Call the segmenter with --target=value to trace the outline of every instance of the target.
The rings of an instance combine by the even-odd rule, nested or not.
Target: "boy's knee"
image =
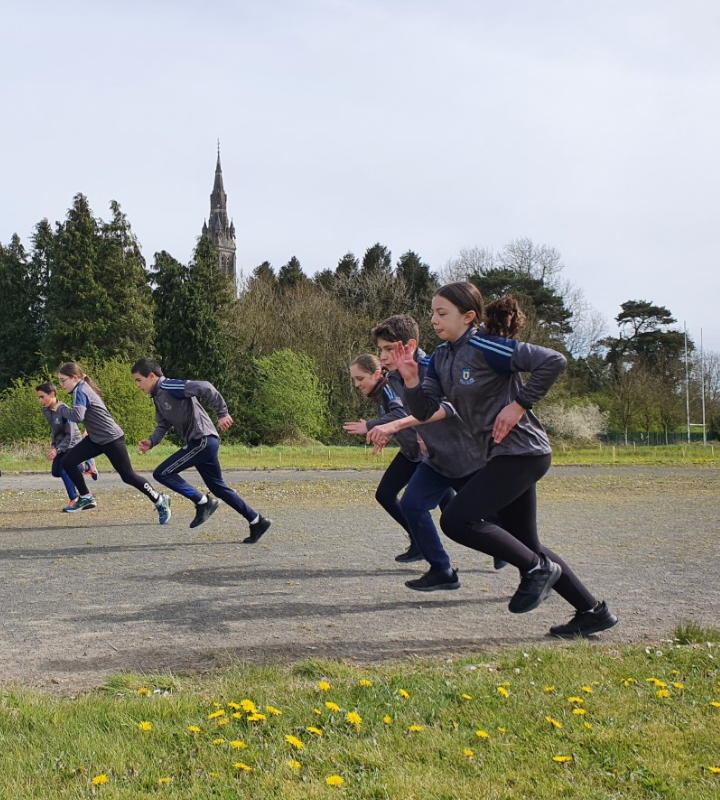
[[[158,467],[153,472],[153,479],[157,482],[162,483],[163,485],[167,484],[163,477],[162,470]]]

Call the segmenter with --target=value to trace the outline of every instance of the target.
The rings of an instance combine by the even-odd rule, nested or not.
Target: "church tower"
[[[220,154],[219,141],[213,190],[211,196],[211,207],[209,221],[203,224],[202,235],[208,237],[218,249],[220,266],[229,277],[236,283],[236,246],[234,222],[228,221],[227,206],[227,195],[224,190]]]

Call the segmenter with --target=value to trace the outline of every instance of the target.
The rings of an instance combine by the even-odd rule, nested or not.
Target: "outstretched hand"
[[[353,435],[365,435],[368,433],[367,424],[365,420],[361,420],[358,422],[347,422],[343,424],[343,430],[347,433]]]
[[[419,384],[419,374],[417,361],[415,359],[415,349],[399,341],[393,344],[393,349],[392,354],[398,371],[402,377],[406,386],[413,388]]]

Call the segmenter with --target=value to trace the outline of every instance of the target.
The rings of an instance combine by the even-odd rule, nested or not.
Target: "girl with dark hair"
[[[434,353],[424,380],[420,383],[416,362],[400,343],[395,344],[395,360],[407,386],[406,401],[414,416],[425,421],[443,407],[448,414],[447,399],[487,455],[487,461],[469,480],[442,514],[441,529],[454,541],[514,565],[521,573],[521,581],[508,606],[512,613],[525,613],[537,607],[553,589],[576,609],[576,614],[568,624],[551,627],[550,634],[564,638],[587,636],[613,627],[618,622],[605,603],[597,600],[561,558],[539,542],[536,515],[536,484],[550,468],[551,448],[546,433],[531,408],[542,399],[564,369],[567,360],[558,352],[491,333],[502,323],[509,330],[521,320],[511,306],[492,308],[490,319],[486,320],[482,296],[474,285],[463,281],[440,288],[432,300],[432,325],[443,342]],[[524,385],[519,373],[529,373],[528,383]],[[485,320],[485,330],[476,327]]]
[[[62,417],[76,423],[82,422],[88,435],[68,451],[62,460],[62,467],[71,478],[80,495],[78,502],[66,510],[74,512],[97,508],[97,503],[87,486],[83,474],[77,468],[80,463],[102,454],[106,455],[124,483],[133,486],[152,501],[158,512],[160,525],[167,523],[171,516],[169,497],[156,491],[153,486],[132,469],[123,431],[113,418],[101,398],[101,390],[83,371],[76,362],[67,362],[59,368],[58,379],[63,389],[72,395],[73,409],[66,407],[61,410]]]

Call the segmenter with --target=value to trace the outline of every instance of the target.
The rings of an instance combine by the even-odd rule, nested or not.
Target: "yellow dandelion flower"
[[[583,715],[587,713],[585,709],[581,708],[574,708],[572,712],[575,715]]]
[[[236,719],[242,719],[244,715],[241,712],[237,711],[235,712],[233,712],[231,716]]]
[[[486,731],[481,729],[476,731],[475,733],[478,738],[485,739],[490,739],[490,734]]]
[[[591,686],[584,685],[586,686],[582,686],[581,689],[582,691],[590,694],[593,693],[593,690]]]
[[[549,716],[545,716],[545,720],[554,727],[554,728],[559,729],[563,727],[563,724],[557,720]]]
[[[504,682],[499,685],[507,688],[511,686],[511,683],[509,682]]]
[[[285,738],[288,743],[297,749],[300,750],[304,748],[304,745],[302,741],[296,737],[292,735],[286,735]]]
[[[215,772],[209,772],[208,775],[210,777],[215,778],[219,777],[219,773]]]
[[[498,730],[498,731],[502,733],[506,733],[507,732],[507,728],[503,727],[499,727]]]
[[[229,708],[235,711],[239,711],[241,709],[241,705],[235,702],[228,702],[227,705]]]
[[[323,691],[329,691],[331,687],[329,683],[325,681],[320,681],[317,685],[318,690]]]
[[[243,699],[240,704],[240,708],[248,714],[257,713],[258,710],[255,705],[251,700],[247,699]]]
[[[137,694],[141,696],[148,696],[152,694],[151,690],[143,687],[137,690]]]
[[[579,697],[569,697],[567,702],[578,704],[582,704],[584,703],[584,699]]]
[[[109,779],[106,774],[102,773],[92,778],[90,782],[92,786],[96,786],[105,784]]]
[[[685,688],[684,684],[678,682],[674,682],[673,685],[674,688],[681,690]]]
[[[283,713],[282,711],[272,706],[266,706],[265,709],[266,712],[273,715],[282,715]]]
[[[338,712],[341,710],[339,705],[333,702],[325,702],[325,707],[329,710],[333,712]]]
[[[393,722],[392,718],[388,715],[385,715],[382,720],[385,725],[391,725]]]
[[[585,722],[584,725],[586,729],[591,730],[592,730],[593,726],[591,723],[587,722]]]
[[[625,687],[629,687],[635,683],[637,682],[633,679],[626,679],[622,681],[622,682]]]
[[[662,681],[656,678],[651,677],[651,678],[646,679],[646,682],[653,684],[656,688],[666,688],[666,684]]]
[[[234,768],[242,771],[246,771],[247,772],[252,771],[252,767],[242,762],[237,762],[233,764]]]
[[[716,774],[720,774],[720,767],[712,766],[706,768],[712,773]]]
[[[158,779],[158,784],[161,785],[165,785],[171,783],[171,778],[169,777],[162,777]]]
[[[371,680],[366,679],[362,679],[359,681],[359,685],[365,687],[370,687],[373,685]]]
[[[710,705],[717,708],[720,708],[720,702],[716,701],[712,701],[711,700]]]
[[[403,698],[404,699],[409,699],[410,695],[409,694],[406,690],[402,689],[401,688],[398,692],[399,696]]]
[[[424,731],[425,727],[421,725],[415,725],[415,724],[408,727],[408,732],[417,732]]]
[[[661,698],[666,698],[670,697],[670,693],[668,689],[659,689],[656,691],[656,695]]]
[[[455,730],[459,729],[459,724],[457,721],[453,721],[452,726],[453,724],[453,729]]]
[[[212,743],[215,745],[221,745],[225,743],[225,740],[222,738],[217,738],[212,741]]]
[[[226,717],[224,717],[217,720],[217,726],[223,726],[228,724],[230,720]]]
[[[553,761],[560,763],[566,763],[572,760],[572,756],[562,755],[558,755],[553,757]]]
[[[470,758],[469,759],[474,757],[474,752],[471,748],[466,748],[463,750],[463,754],[466,758]]]
[[[306,731],[319,737],[323,737],[323,731],[313,726],[308,726],[310,727],[306,727]]]
[[[602,684],[598,681],[594,681],[592,685],[598,687]]]
[[[316,708],[314,708],[313,711],[314,714],[318,716],[321,716],[322,713],[320,709]]]
[[[153,726],[152,725],[149,721],[142,721],[138,724],[138,728],[143,731],[148,731],[152,730]]]
[[[223,708],[223,704],[218,702],[213,702],[213,706],[216,708]]]
[[[332,786],[339,786],[344,783],[344,779],[340,776],[336,775],[331,775],[326,780],[327,785]]]
[[[266,715],[259,713],[254,713],[247,716],[247,721],[252,722],[262,721],[266,720]]]
[[[346,715],[346,721],[350,724],[354,726],[359,729],[361,722],[362,724],[362,719],[360,715],[355,712],[348,712]]]
[[[469,701],[473,699],[473,698],[471,695],[467,694],[462,694],[461,697],[464,700]]]
[[[509,693],[507,689],[503,686],[498,686],[497,689],[498,693],[499,693],[504,697],[508,697]]]
[[[187,730],[192,733],[196,733],[200,732],[201,729],[197,726],[191,725],[192,726],[188,726]]]
[[[247,745],[244,741],[240,740],[234,740],[230,742],[231,747],[235,748],[236,749],[243,749],[247,747]]]
[[[543,692],[547,694],[551,693],[555,691],[555,687],[553,686],[547,686],[543,688]]]
[[[208,715],[207,719],[210,720],[219,718],[225,715],[226,712],[224,710],[220,709]]]
[[[287,762],[290,767],[295,770],[300,770],[302,766],[301,762],[298,761],[294,759],[291,760]]]

